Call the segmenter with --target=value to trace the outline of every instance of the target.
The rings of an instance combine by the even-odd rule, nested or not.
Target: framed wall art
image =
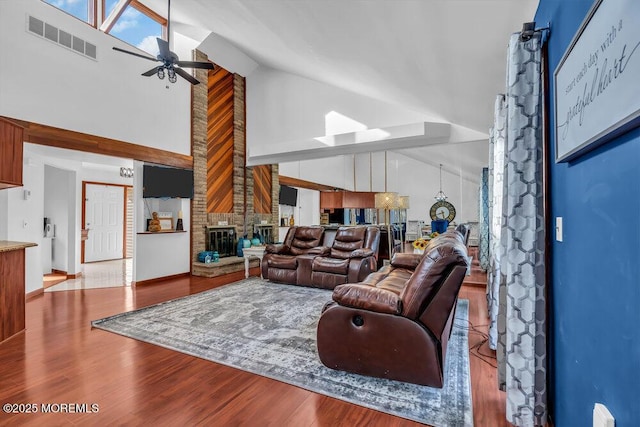
[[[640,0],[596,0],[554,72],[555,134],[556,162],[569,161],[590,150],[599,146],[640,125],[640,86],[638,79],[640,72]]]

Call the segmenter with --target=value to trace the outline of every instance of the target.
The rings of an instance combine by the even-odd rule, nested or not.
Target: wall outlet
[[[597,403],[594,405],[593,416],[593,427],[615,427],[615,419],[606,407],[603,404]]]

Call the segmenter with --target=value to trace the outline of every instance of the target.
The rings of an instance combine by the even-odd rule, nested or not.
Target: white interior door
[[[91,262],[123,258],[124,210],[124,187],[98,184],[86,184],[85,191],[85,228],[89,229],[88,238],[85,242],[84,262]]]

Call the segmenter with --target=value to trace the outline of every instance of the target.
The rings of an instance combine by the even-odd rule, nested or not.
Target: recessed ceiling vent
[[[97,57],[97,50],[96,46],[82,39],[41,20],[29,15],[28,14],[27,27],[27,31],[33,34],[48,40],[82,55],[95,60]]]

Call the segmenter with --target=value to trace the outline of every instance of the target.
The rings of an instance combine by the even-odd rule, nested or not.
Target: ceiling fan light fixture
[[[177,81],[177,76],[175,71],[173,68],[169,68],[167,72],[168,74],[168,78],[169,82],[174,83]]]
[[[114,46],[114,50],[154,62],[160,62],[163,64],[141,75],[148,77],[156,73],[159,79],[164,79],[166,73],[170,82],[174,84],[177,80],[178,75],[182,77],[190,83],[196,85],[201,82],[183,69],[188,68],[210,70],[214,69],[213,63],[206,61],[202,62],[194,61],[180,61],[178,56],[169,49],[171,31],[170,27],[171,23],[170,15],[171,9],[170,4],[170,0],[167,0],[167,41],[157,36],[158,49],[159,53],[155,58],[119,48]]]

